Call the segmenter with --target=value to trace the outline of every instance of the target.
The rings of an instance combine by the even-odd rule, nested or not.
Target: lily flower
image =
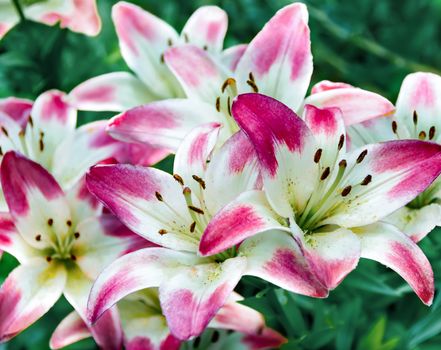
[[[86,35],[93,36],[97,35],[101,29],[101,20],[97,9],[95,0],[70,0],[58,2],[54,1],[37,1],[32,2],[20,1],[24,16],[29,19],[51,25],[59,24],[61,28],[67,28],[75,32],[82,33]],[[0,0],[0,39],[15,25],[19,22],[20,18],[18,13],[12,1],[6,0]]]
[[[125,72],[115,72],[95,77],[77,86],[70,94],[71,102],[80,109],[102,111],[115,111],[120,112],[132,107],[147,103],[155,100],[183,96],[182,88],[164,61],[164,54],[168,48],[186,43],[191,43],[228,64],[234,65],[237,56],[243,52],[243,46],[234,47],[222,53],[223,41],[227,30],[228,22],[227,14],[217,6],[203,6],[196,10],[188,20],[180,35],[167,23],[152,14],[133,4],[121,1],[112,7],[112,17],[119,41],[122,56],[135,75]]]
[[[182,342],[171,334],[164,316],[162,312],[157,288],[149,288],[129,295],[117,303],[124,336],[124,347],[128,350],[148,349],[153,350],[178,350]],[[258,350],[278,348],[287,340],[277,332],[265,326],[263,316],[258,312],[237,302],[244,298],[234,293],[224,307],[220,309],[208,326],[209,328],[231,330],[241,333],[237,343],[242,345],[242,349]],[[74,311],[62,321],[55,331],[51,339],[51,349],[59,349],[91,336],[88,326]],[[219,332],[215,331],[212,336],[212,343],[222,347],[223,342],[230,341],[229,337],[222,337]]]
[[[309,105],[305,106],[304,122],[290,109],[278,101],[260,94],[245,94],[239,96],[233,105],[232,114],[253,145],[258,156],[265,190],[261,195],[253,198],[244,193],[225,206],[211,219],[201,239],[200,252],[203,256],[217,254],[240,244],[240,251],[256,250],[255,246],[261,246],[260,250],[270,262],[259,271],[255,271],[255,275],[271,272],[275,275],[285,273],[279,266],[290,267],[294,265],[303,279],[310,281],[314,280],[329,290],[335,288],[349,272],[355,268],[360,257],[375,260],[393,269],[406,280],[425,304],[432,304],[434,289],[433,274],[430,264],[422,251],[408,236],[392,225],[379,221],[415,198],[429,186],[441,172],[441,145],[418,140],[396,141],[366,145],[350,152],[346,151],[346,134],[341,111],[335,108],[320,109]],[[280,227],[278,233],[261,233],[266,229],[275,229],[261,224],[275,219],[290,232],[289,238]],[[245,226],[242,212],[246,211],[255,219],[251,222],[247,221],[247,229],[237,230]],[[269,206],[273,210],[264,212],[260,208]],[[303,294],[311,295],[309,291],[297,290]]]
[[[108,136],[105,130],[107,121],[103,120],[86,124],[77,129],[75,128],[77,120],[77,110],[66,101],[66,96],[62,91],[52,90],[40,95],[33,104],[29,101],[11,98],[0,101],[0,159],[8,150],[15,150],[44,166],[57,180],[64,189],[69,189],[78,182],[90,166],[107,159],[114,158],[121,162],[139,163],[150,165],[163,158],[167,153],[163,150],[136,144],[130,144],[119,142]]]
[[[236,134],[214,153],[221,124],[211,123],[195,129],[187,136],[176,154],[173,176],[158,169],[127,165],[100,165],[92,168],[86,177],[89,190],[133,231],[162,247],[139,250],[117,260],[103,271],[95,283],[89,301],[89,319],[92,324],[115,303],[133,292],[152,287],[159,287],[159,299],[171,333],[180,340],[186,340],[200,334],[228,299],[244,272],[247,264],[246,259],[237,255],[235,249],[210,257],[202,258],[197,255],[200,238],[212,216],[224,205],[244,191],[260,188],[261,181],[253,148],[242,133]]]
[[[314,94],[305,99],[313,70],[307,7],[303,4],[295,3],[280,9],[255,37],[248,46],[242,48],[243,53],[237,56],[234,65],[228,68],[198,46],[189,44],[171,47],[163,53],[165,63],[181,84],[187,98],[177,98],[149,103],[129,110],[113,118],[109,124],[109,133],[119,140],[159,145],[175,151],[185,135],[194,127],[209,122],[219,122],[224,124],[223,135],[224,140],[236,132],[238,127],[231,115],[231,103],[238,94],[249,92],[259,92],[277,99],[286,104],[295,111],[301,111],[305,103],[323,107],[337,106],[342,110],[344,118],[362,120],[391,113],[394,108],[390,102],[377,94],[349,86],[333,91],[314,89]]]
[[[348,131],[353,146],[361,146],[367,143],[391,140],[408,139],[425,140],[441,144],[441,125],[437,117],[441,114],[441,104],[439,100],[441,93],[441,77],[431,73],[414,73],[408,75],[403,81],[396,104],[396,113],[390,117],[376,118],[360,123],[352,123]],[[389,216],[385,220],[395,225],[417,242],[423,238],[435,227],[441,225],[441,180],[437,180],[425,191],[404,207]]]
[[[103,268],[120,255],[146,245],[146,241],[131,232],[110,214],[100,214],[102,209],[98,202],[88,193],[83,180],[68,192],[64,192],[52,175],[40,165],[11,150],[3,158],[1,170],[1,181],[10,213],[0,214],[0,249],[11,254],[19,261],[20,265],[11,272],[0,288],[0,342],[7,341],[35,322],[49,310],[63,294],[82,318],[85,319],[87,300],[93,280]],[[105,349],[119,349],[122,337],[118,316],[115,310],[110,310],[91,330],[98,344]]]

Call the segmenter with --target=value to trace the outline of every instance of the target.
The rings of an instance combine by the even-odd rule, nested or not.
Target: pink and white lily
[[[163,158],[167,153],[163,150],[136,144],[130,144],[119,142],[108,136],[105,130],[106,124],[105,120],[98,121],[86,124],[76,130],[77,116],[77,110],[67,102],[66,96],[62,91],[52,90],[40,95],[33,104],[29,101],[11,98],[0,101],[0,157],[9,150],[15,150],[44,166],[57,180],[64,189],[70,189],[85,173],[89,167],[101,161],[112,158],[122,162],[137,163],[149,165]]]
[[[135,75],[125,72],[116,72],[102,75],[91,79],[77,86],[70,94],[71,102],[80,109],[102,111],[121,111],[156,100],[184,96],[180,85],[164,61],[164,54],[168,48],[186,43],[192,43],[218,59],[233,64],[235,58],[242,50],[242,46],[232,48],[221,53],[225,34],[227,30],[228,22],[227,14],[221,9],[215,6],[203,6],[196,10],[188,20],[180,35],[167,23],[136,5],[121,1],[112,8],[112,16],[118,37],[122,56]]]
[[[68,192],[64,192],[52,175],[40,165],[28,159],[16,152],[10,151],[3,157],[1,169],[1,182],[10,213],[0,213],[0,249],[11,254],[19,261],[20,265],[10,273],[0,289],[0,342],[7,341],[35,322],[49,310],[63,294],[82,318],[86,319],[86,308],[88,295],[94,279],[102,269],[119,256],[138,248],[147,246],[147,242],[131,232],[110,214],[101,214],[102,207],[87,191],[83,180]],[[116,310],[110,310],[91,330],[97,343],[104,349],[120,349],[122,340],[122,335]]]
[[[172,334],[180,340],[186,340],[200,334],[228,299],[246,269],[247,260],[237,255],[235,249],[202,259],[197,253],[201,236],[212,216],[224,205],[244,191],[260,188],[261,181],[253,148],[242,133],[236,134],[219,149],[215,151],[221,126],[215,122],[195,129],[185,139],[175,157],[174,176],[157,169],[123,165],[100,165],[91,169],[87,175],[88,189],[133,231],[162,247],[139,250],[117,260],[103,271],[95,283],[89,300],[89,320],[93,323],[111,306],[131,293],[147,288],[158,287],[161,306]]]
[[[269,261],[260,271],[255,271],[255,275],[271,272],[275,275],[284,273],[283,268],[295,266],[301,279],[309,282],[313,281],[327,290],[335,288],[349,272],[355,268],[360,257],[375,260],[393,269],[406,280],[425,304],[431,304],[434,292],[433,272],[425,255],[413,241],[396,227],[379,221],[412,200],[429,186],[441,172],[441,145],[415,140],[370,144],[350,152],[346,151],[346,134],[341,111],[335,108],[320,109],[309,105],[305,106],[303,121],[289,108],[276,100],[260,94],[243,94],[233,103],[232,114],[253,145],[260,163],[265,191],[251,198],[245,193],[224,207],[211,219],[201,239],[200,252],[203,256],[217,254],[240,244],[239,250],[255,252],[257,245]],[[243,226],[242,212],[246,209],[257,224],[250,223],[245,230],[239,231],[235,228]],[[279,232],[261,232],[273,228],[261,224],[276,219],[280,224]],[[297,288],[297,292],[312,296],[310,291]],[[262,212],[261,207],[270,207],[271,211]],[[290,233],[281,232],[284,226]]]
[[[73,31],[85,34],[91,36],[97,35],[101,29],[101,20],[97,9],[95,0],[84,0],[44,1],[33,1],[28,4],[24,1],[20,1],[25,18],[51,25],[59,24],[61,28],[67,28]],[[19,22],[20,18],[11,0],[0,0],[0,39],[15,25]]]
[[[441,113],[441,77],[431,73],[414,73],[407,76],[403,81],[396,104],[396,112],[393,116],[372,119],[361,123],[353,123],[348,131],[352,144],[361,146],[367,143],[390,140],[409,139],[425,140],[441,144],[441,124],[439,117]],[[431,186],[412,201],[385,219],[387,221],[395,225],[417,242],[423,238],[436,226],[441,226],[441,180],[437,179]]]
[[[314,93],[304,101],[313,70],[307,7],[303,4],[295,3],[280,9],[248,45],[241,48],[242,52],[235,57],[234,64],[228,67],[197,46],[189,44],[169,48],[164,54],[165,63],[181,84],[187,98],[180,98],[154,102],[128,110],[112,119],[109,125],[109,133],[116,138],[125,141],[133,141],[164,146],[175,151],[183,138],[193,127],[209,122],[220,122],[225,126],[222,132],[224,140],[236,132],[238,127],[231,115],[231,104],[236,95],[250,91],[259,92],[275,98],[286,104],[295,111],[301,111],[305,103],[312,104],[322,107],[338,106],[342,110],[344,118],[362,120],[391,113],[394,107],[390,102],[377,94],[349,86],[333,91],[314,89]]]
[[[154,288],[149,288],[129,295],[117,303],[124,336],[124,347],[128,350],[138,350],[142,349],[157,350],[176,350],[180,348],[182,342],[171,334],[161,308],[158,290]],[[287,340],[277,332],[265,326],[263,316],[256,311],[236,302],[244,298],[234,293],[229,301],[219,311],[208,326],[210,328],[232,330],[242,333],[239,341],[241,348],[253,350],[277,348]],[[82,319],[77,314],[73,313],[64,319],[52,336],[51,343],[51,348],[58,349],[69,345],[77,341],[91,336],[89,329]],[[220,347],[223,340],[214,338],[213,343]]]

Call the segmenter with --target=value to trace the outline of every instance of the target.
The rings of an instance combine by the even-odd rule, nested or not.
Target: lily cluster
[[[316,298],[325,298],[357,265],[361,258],[374,260],[396,271],[412,288],[424,304],[431,305],[434,294],[434,277],[430,263],[416,243],[441,222],[441,151],[438,116],[441,112],[441,77],[427,73],[414,73],[405,78],[396,106],[382,96],[347,84],[324,81],[312,87],[310,96],[306,96],[313,70],[307,7],[297,2],[280,9],[248,45],[240,45],[223,50],[223,40],[227,30],[227,13],[215,6],[200,7],[190,18],[180,34],[163,21],[135,5],[121,1],[113,7],[112,15],[123,57],[135,74],[117,71],[87,80],[67,94],[54,90],[43,93],[35,102],[13,98],[0,100],[1,185],[5,203],[0,214],[0,249],[16,257],[19,263],[0,288],[0,341],[7,341],[43,316],[63,294],[74,309],[57,327],[51,339],[51,348],[60,348],[90,336],[104,349],[178,349],[182,342],[198,337],[207,328],[238,331],[237,345],[251,349],[277,348],[287,341],[282,335],[265,325],[263,315],[239,302],[243,298],[235,292],[243,276],[256,276],[288,291]],[[75,128],[77,110],[121,112],[109,121],[100,121]],[[60,23],[91,35],[100,23],[85,18]],[[172,175],[151,166],[169,154],[175,154]],[[75,1],[69,6],[89,8],[95,2]],[[214,331],[212,341],[219,341],[219,332]]]

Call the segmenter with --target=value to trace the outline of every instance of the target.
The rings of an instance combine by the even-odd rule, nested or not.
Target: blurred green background
[[[325,300],[307,298],[288,293],[255,278],[247,278],[240,284],[240,290],[247,298],[245,303],[263,312],[268,323],[290,339],[284,349],[304,349],[379,350],[408,349],[441,350],[441,297],[437,295],[433,306],[429,309],[423,305],[399,276],[386,268],[372,262],[362,261],[357,269]],[[312,0],[304,2],[308,5],[315,68],[313,82],[325,79],[347,82],[360,87],[378,92],[395,101],[402,80],[407,73],[420,70],[441,73],[441,0],[374,1],[370,0]],[[0,98],[12,95],[34,99],[39,93],[52,88],[68,91],[86,79],[107,72],[128,69],[120,56],[117,40],[110,17],[111,6],[117,1],[98,0],[99,9],[103,22],[103,30],[98,37],[90,38],[54,27],[28,22],[18,24],[0,43]],[[190,1],[170,0],[133,1],[170,23],[179,30],[194,10],[201,5],[217,4],[228,12],[230,22],[225,47],[249,41],[276,10],[290,2],[281,0]],[[0,345],[0,350],[47,349],[49,336],[71,307],[62,300],[44,318],[7,344]],[[420,244],[434,267],[437,289],[441,284],[441,231],[436,230]],[[6,255],[0,263],[0,281],[4,279],[16,263],[12,257]],[[110,118],[112,113],[81,112],[80,124],[99,118]],[[93,341],[83,341],[70,349],[95,349]],[[199,344],[198,349],[210,349],[208,333]],[[167,168],[171,162],[165,162],[158,166]]]

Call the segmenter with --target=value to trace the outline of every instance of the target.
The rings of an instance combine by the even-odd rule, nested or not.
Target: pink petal
[[[173,151],[176,150],[186,134],[196,126],[210,122],[214,122],[219,120],[218,114],[213,106],[200,102],[187,99],[174,99],[155,102],[129,110],[117,116],[110,120],[108,128],[109,133],[117,139],[128,142],[140,142],[167,148]]]
[[[181,36],[184,36],[184,40],[187,40],[191,43],[200,47],[216,53],[222,49],[224,38],[227,30],[228,22],[227,14],[220,8],[216,6],[202,6],[196,10],[188,20],[183,29]]]
[[[69,315],[65,317],[57,327],[51,337],[50,342],[50,349],[60,349],[67,346],[75,343],[81,340],[91,337],[91,334],[85,322],[84,322],[76,311],[72,311]]]
[[[32,108],[33,102],[29,100],[13,97],[9,97],[4,99],[0,99],[0,111],[8,115],[14,120],[24,129],[28,121]]]
[[[0,342],[4,342],[12,338],[32,324],[47,312],[55,303],[62,294],[66,279],[66,272],[63,266],[56,263],[49,264],[43,258],[37,258],[28,264],[17,267],[8,277],[4,282],[0,289]]]
[[[265,326],[260,333],[256,334],[249,334],[242,338],[241,342],[247,346],[249,350],[255,350],[274,349],[279,348],[288,341],[288,340],[279,333],[272,329]]]
[[[320,108],[338,107],[341,111],[346,125],[350,125],[358,123],[378,117],[392,114],[395,109],[392,103],[378,94],[366,90],[350,87],[345,88],[341,87],[326,90],[321,92],[317,92],[305,99],[305,104],[310,104]]]
[[[240,60],[247,48],[247,44],[241,44],[230,47],[222,52],[221,57],[221,61],[225,66],[229,68],[231,72],[235,72],[238,64]]]
[[[361,257],[374,260],[385,265],[400,274],[412,288],[421,300],[427,305],[431,305],[434,297],[434,281],[433,272],[430,264],[423,252],[412,240],[393,226],[385,223],[379,223],[359,228],[357,232],[361,242]]]
[[[179,267],[186,266],[192,266],[198,263],[199,259],[192,254],[174,251],[163,248],[148,248],[125,255],[116,260],[104,270],[95,282],[89,297],[88,312],[88,318],[91,323],[95,323],[102,314],[120,300],[129,294],[139,290],[151,287],[157,287],[172,276]]]
[[[324,80],[315,84],[311,89],[311,95],[314,94],[318,93],[335,89],[344,88],[352,88],[353,86],[349,84],[341,82],[333,82],[328,80]]]
[[[236,70],[239,84],[241,91],[252,91],[246,83],[251,72],[260,93],[271,96],[286,104],[295,111],[299,108],[305,96],[313,70],[309,28],[308,27],[308,14],[305,4],[296,3],[287,6],[278,11],[251,42],[240,60]]]

